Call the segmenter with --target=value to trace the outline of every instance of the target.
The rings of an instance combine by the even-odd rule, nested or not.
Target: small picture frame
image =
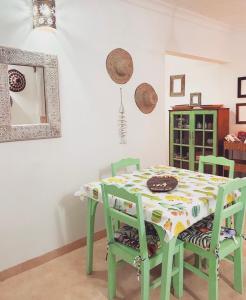
[[[190,96],[190,106],[201,106],[201,100],[202,94],[200,93],[191,93]]]
[[[237,103],[236,106],[236,124],[246,124],[246,103]]]
[[[181,97],[185,96],[185,75],[172,75],[174,76],[170,76],[170,97]]]
[[[238,80],[238,98],[246,98],[246,77],[239,77]]]

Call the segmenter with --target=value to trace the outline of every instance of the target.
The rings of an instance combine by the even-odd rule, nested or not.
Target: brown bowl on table
[[[164,176],[154,176],[147,180],[147,186],[151,192],[167,192],[172,190],[178,185],[178,181],[175,177],[166,175],[162,175]]]

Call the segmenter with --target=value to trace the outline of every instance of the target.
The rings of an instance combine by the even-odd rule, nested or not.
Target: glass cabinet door
[[[175,112],[171,114],[170,135],[170,161],[171,165],[179,168],[190,169],[190,148],[191,144],[190,133],[191,125],[190,112],[178,111],[180,112]]]
[[[193,156],[192,160],[194,161],[194,170],[197,171],[198,167],[199,159],[201,155],[216,155],[217,141],[217,115],[216,111],[194,111],[194,131],[192,135],[193,136],[194,150],[192,156]],[[211,166],[206,166],[205,173],[215,173],[215,168]]]

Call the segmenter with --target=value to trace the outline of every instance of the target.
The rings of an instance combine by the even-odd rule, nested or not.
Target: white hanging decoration
[[[119,128],[120,144],[125,144],[127,143],[126,139],[127,129],[127,123],[125,113],[125,109],[123,103],[122,88],[120,88],[121,104],[120,103],[119,116],[119,121],[118,119],[119,124]]]

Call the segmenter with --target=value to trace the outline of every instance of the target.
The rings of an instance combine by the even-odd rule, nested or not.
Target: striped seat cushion
[[[116,241],[132,248],[139,250],[140,245],[139,242],[139,237],[138,230],[135,228],[128,225],[123,225],[120,229],[115,232],[114,236]],[[148,251],[149,257],[153,256],[156,252],[160,245],[160,242],[159,237],[154,227],[151,223],[145,222],[146,234]]]
[[[198,222],[193,225],[186,230],[179,234],[178,238],[182,241],[191,243],[205,249],[209,249],[210,247],[212,233],[213,223],[213,216],[209,216]],[[221,242],[226,239],[234,239],[235,235],[236,235],[236,231],[233,229],[225,227],[221,227],[220,238],[220,242]]]

